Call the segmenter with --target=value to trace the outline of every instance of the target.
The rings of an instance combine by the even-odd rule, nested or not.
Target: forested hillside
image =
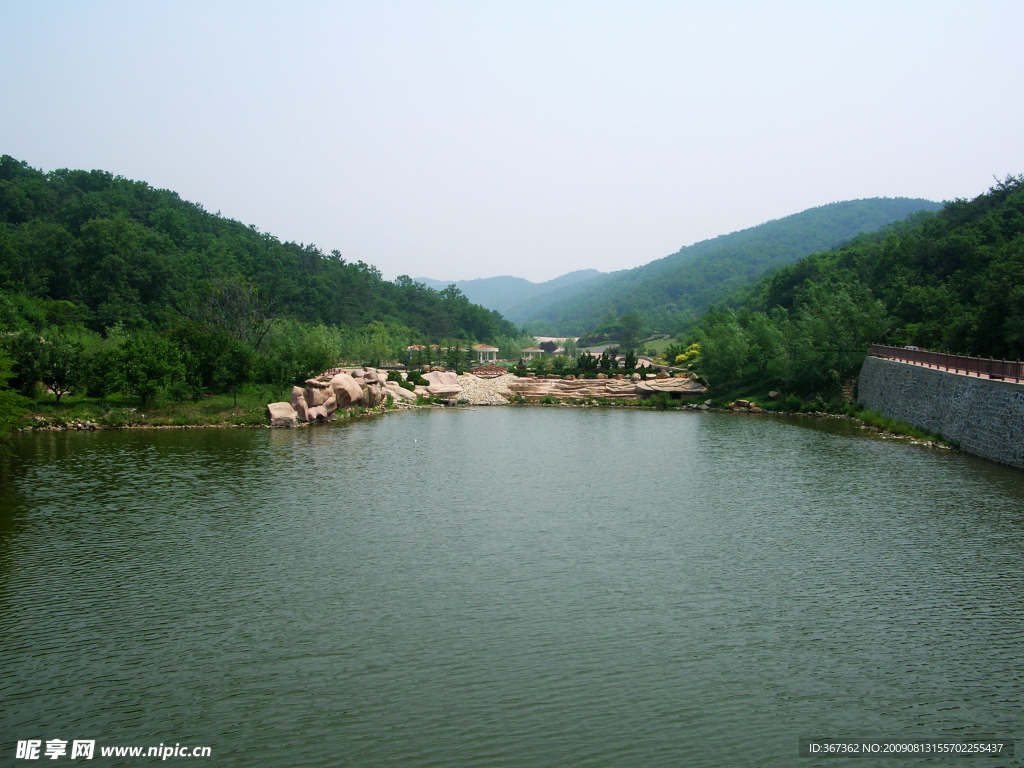
[[[444,345],[453,361],[465,363],[472,341],[507,341],[517,330],[497,313],[472,303],[455,288],[436,291],[404,277],[389,283],[370,264],[347,262],[336,250],[326,255],[314,246],[283,242],[254,228],[209,212],[172,192],[98,171],[60,170],[45,174],[5,155],[0,166],[0,434],[12,424],[12,393],[2,391],[6,382],[29,398],[40,396],[42,383],[57,401],[69,392],[103,398],[121,393],[148,401],[156,395],[180,402],[218,393],[236,396],[249,384],[268,386],[277,393],[342,361],[377,362],[400,357],[409,343],[427,341]]]
[[[60,170],[44,174],[8,156],[0,157],[0,285],[9,322],[11,311],[36,324],[79,322],[98,333],[119,323],[127,330],[166,328],[176,321],[184,303],[211,281],[240,278],[252,283],[272,311],[283,318],[318,324],[356,328],[374,321],[402,325],[425,338],[488,339],[514,330],[495,313],[472,304],[457,291],[434,291],[403,277],[388,283],[372,265],[346,262],[337,251],[326,255],[313,245],[284,244],[270,234],[211,213],[171,192],[99,171]]]
[[[509,309],[507,315],[519,321],[525,318],[527,327],[534,333],[583,333],[593,328],[604,314],[637,314],[648,331],[676,332],[701,316],[710,304],[723,300],[740,286],[811,253],[839,245],[863,232],[870,232],[919,210],[937,210],[941,205],[927,200],[900,198],[879,198],[833,203],[679,249],[676,253],[638,268],[617,273],[553,303],[540,299]]]
[[[703,319],[693,339],[701,341],[701,365],[713,382],[728,386],[746,381],[775,386],[802,394],[834,392],[857,371],[871,342],[918,346],[938,351],[1012,359],[1024,358],[1024,177],[1009,177],[976,199],[948,202],[938,214],[913,217],[857,239],[841,247],[810,256],[759,281],[735,307],[714,309]]]

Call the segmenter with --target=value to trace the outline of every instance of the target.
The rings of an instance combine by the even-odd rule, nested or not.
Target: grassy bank
[[[266,425],[268,421],[266,403],[272,401],[263,387],[255,387],[241,392],[236,400],[230,395],[206,396],[197,401],[174,402],[167,399],[154,399],[144,404],[137,398],[119,395],[102,398],[91,398],[84,396],[64,396],[58,406],[52,396],[44,396],[30,405],[24,424],[30,428],[63,427],[85,424],[93,424],[100,428],[123,428],[139,426],[195,427],[204,426],[247,426]]]
[[[116,429],[146,427],[229,427],[236,426],[269,427],[267,403],[286,400],[289,392],[282,393],[267,385],[252,385],[239,392],[237,399],[229,395],[209,395],[195,401],[175,402],[166,398],[156,398],[143,405],[139,398],[122,395],[115,395],[103,398],[91,398],[84,396],[64,396],[58,406],[52,395],[45,395],[32,402],[21,426],[28,429],[70,429],[85,428]],[[372,409],[358,407],[335,412],[336,419],[349,418],[396,408],[390,400]]]

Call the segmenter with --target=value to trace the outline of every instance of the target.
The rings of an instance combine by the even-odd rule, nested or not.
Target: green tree
[[[29,397],[35,397],[37,387],[42,378],[46,352],[44,340],[35,331],[24,331],[8,338],[7,345],[11,362],[9,378],[14,387],[23,395]]]
[[[714,383],[728,384],[734,382],[742,376],[750,354],[750,346],[745,333],[732,310],[721,312],[711,308],[698,333],[705,368]]]
[[[0,456],[6,457],[10,455],[10,451],[7,441],[13,431],[26,411],[27,400],[9,387],[8,383],[12,377],[12,359],[5,354],[0,353]]]
[[[745,334],[750,346],[750,355],[758,373],[762,376],[768,376],[772,362],[787,354],[785,335],[769,318],[765,313],[755,312],[745,318]]]
[[[237,396],[239,389],[251,380],[254,364],[255,354],[250,347],[232,338],[228,340],[216,361],[214,376],[215,386],[232,394],[234,406],[237,406]]]
[[[587,372],[594,372],[597,370],[599,363],[599,358],[592,355],[586,352],[579,353],[576,363],[577,367],[582,371]]]
[[[83,345],[70,339],[63,331],[57,330],[49,333],[42,346],[41,373],[42,382],[54,393],[58,406],[62,396],[70,392],[82,382],[84,370]]]
[[[578,347],[575,338],[570,337],[563,340],[564,353],[570,360],[575,359],[578,355]]]
[[[182,314],[191,321],[194,326],[202,332],[224,333],[237,342],[255,351],[259,349],[274,323],[274,316],[267,301],[262,297],[257,287],[240,275],[208,281],[192,291],[182,308]]]
[[[90,397],[101,398],[107,396],[110,392],[119,390],[121,386],[120,368],[121,363],[119,346],[120,342],[95,351],[83,358],[83,381],[86,393]]]
[[[643,339],[642,330],[643,325],[639,316],[634,313],[630,313],[621,316],[619,319],[620,337],[620,348],[628,352],[634,351]]]
[[[132,395],[139,397],[144,405],[163,387],[182,378],[184,373],[177,347],[164,336],[150,333],[130,336],[117,351],[117,375],[120,388]]]

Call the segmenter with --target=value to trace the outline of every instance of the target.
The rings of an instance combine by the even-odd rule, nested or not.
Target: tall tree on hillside
[[[638,315],[632,313],[623,315],[619,318],[620,338],[620,347],[628,352],[634,351],[643,339],[642,332],[642,322]]]
[[[183,303],[181,308],[182,314],[200,330],[225,333],[239,343],[253,350],[258,350],[274,322],[274,314],[269,303],[260,293],[256,286],[241,275],[209,281],[191,293]]]

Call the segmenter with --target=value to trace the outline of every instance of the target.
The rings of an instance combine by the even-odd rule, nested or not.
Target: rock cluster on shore
[[[321,375],[307,380],[305,388],[293,387],[289,402],[271,403],[267,406],[272,426],[296,426],[298,422],[326,421],[339,409],[358,407],[371,408],[383,403],[389,394],[393,400],[414,401],[417,395],[401,387],[398,382],[388,381],[386,373],[369,367],[359,369],[332,369]]]
[[[584,399],[635,400],[663,392],[683,398],[695,398],[705,393],[707,388],[689,377],[648,379],[642,382],[635,373],[636,379],[621,377],[611,378],[599,376],[595,379],[515,378],[509,385],[511,392],[530,400],[536,400],[548,396],[558,399]]]
[[[290,402],[271,403],[267,405],[271,426],[295,426],[299,423],[326,421],[339,409],[358,407],[371,408],[381,404],[390,395],[394,401],[415,401],[418,397],[438,398],[450,404],[459,403],[474,405],[505,405],[515,394],[526,400],[538,400],[548,396],[561,400],[637,400],[662,392],[684,398],[695,398],[705,393],[707,389],[690,375],[649,377],[642,381],[637,373],[628,379],[622,374],[610,376],[602,374],[593,379],[578,379],[573,376],[521,377],[511,374],[494,375],[489,371],[483,376],[466,373],[459,375],[451,371],[435,370],[421,375],[427,385],[420,384],[410,391],[395,381],[388,381],[386,372],[367,367],[360,369],[332,369],[305,382],[305,387],[293,387]]]

